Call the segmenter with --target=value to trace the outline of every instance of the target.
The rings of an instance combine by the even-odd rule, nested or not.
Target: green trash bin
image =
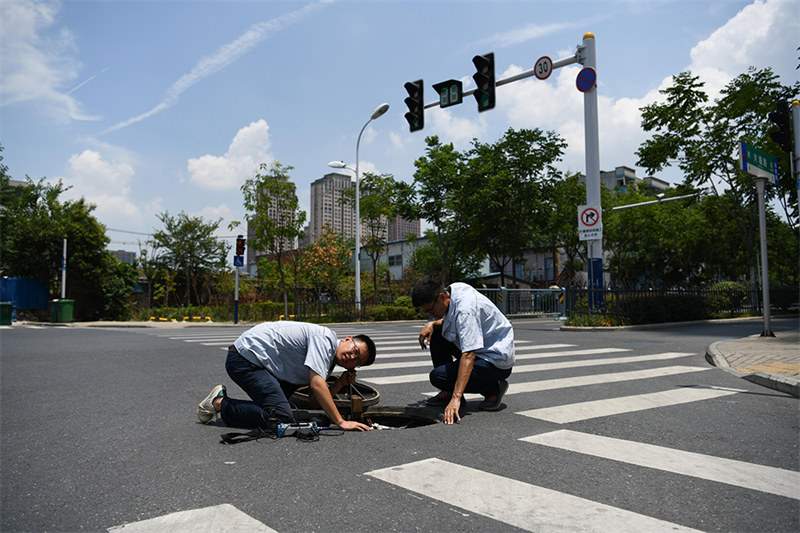
[[[0,325],[11,325],[12,320],[13,302],[0,302]]]
[[[63,299],[59,300],[53,300],[51,307],[51,321],[61,323],[72,322],[73,318],[73,314],[74,300],[68,299]]]

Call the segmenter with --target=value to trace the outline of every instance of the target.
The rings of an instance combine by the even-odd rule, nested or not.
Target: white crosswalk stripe
[[[540,408],[522,411],[515,413],[533,418],[562,424],[595,418],[693,402],[730,395],[746,391],[739,389],[729,389],[697,386],[656,392],[638,395],[618,397],[600,400],[560,405],[546,408]]]
[[[528,392],[540,391],[604,383],[608,383],[641,379],[708,370],[709,368],[681,366],[673,366],[644,370],[590,375],[520,383],[511,383],[506,395]],[[368,383],[381,384],[391,384],[421,382],[428,381],[429,373],[423,374],[412,374],[395,376],[375,377],[368,376],[360,379]]]
[[[642,443],[566,430],[559,430],[553,432],[522,438],[521,441],[548,446],[612,460],[732,485],[800,500],[800,473],[773,467],[765,466]]]
[[[679,525],[531,484],[434,458],[367,472],[367,475],[413,492],[527,531],[575,531],[620,532],[695,531]]]

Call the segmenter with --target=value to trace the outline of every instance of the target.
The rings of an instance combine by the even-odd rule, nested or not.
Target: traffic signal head
[[[477,70],[473,78],[476,83],[477,87],[473,94],[478,104],[478,111],[480,112],[491,109],[495,107],[495,86],[494,63],[494,56],[492,52],[487,54],[475,56],[472,60]]]
[[[410,132],[421,130],[424,126],[424,111],[423,88],[423,79],[412,82],[407,82],[404,86],[409,95],[404,101],[405,101],[409,111],[404,115],[410,126]]]
[[[776,102],[776,111],[769,113],[769,120],[776,126],[769,134],[772,139],[780,146],[783,151],[788,153],[792,151],[791,142],[790,110],[788,104],[783,101]]]
[[[246,241],[241,235],[238,235],[236,241],[236,255],[244,255],[245,251],[245,247]]]

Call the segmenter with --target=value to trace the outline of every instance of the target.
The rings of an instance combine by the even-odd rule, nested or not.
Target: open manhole
[[[440,411],[422,407],[370,406],[361,413],[361,422],[376,429],[406,429],[422,427],[432,425],[442,421],[442,414]]]
[[[359,421],[377,429],[405,429],[422,427],[432,425],[442,421],[443,417],[441,411],[425,407],[405,406],[377,406],[380,399],[380,391],[357,380],[352,386],[337,387],[338,377],[329,375],[327,382],[337,408],[346,419]],[[298,389],[289,400],[298,408],[303,409],[320,409],[308,385]]]

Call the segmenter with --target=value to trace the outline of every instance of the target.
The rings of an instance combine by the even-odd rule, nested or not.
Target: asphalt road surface
[[[478,398],[468,396],[468,409],[460,425],[324,434],[316,443],[287,438],[221,445],[219,435],[232,429],[197,422],[195,406],[217,383],[225,383],[231,396],[243,397],[224,372],[225,350],[245,327],[125,328],[0,327],[1,531],[10,531],[434,531],[800,531],[799,400],[727,374],[704,361],[705,347],[715,341],[760,333],[761,322],[745,321],[609,332],[559,330],[559,321],[514,320],[518,358],[501,412],[477,411]],[[376,365],[358,370],[358,380],[380,389],[382,406],[414,406],[434,392],[427,379],[431,361],[416,341],[422,322],[331,326],[341,336],[366,332],[377,342]],[[775,332],[794,325],[789,320],[772,318]]]

